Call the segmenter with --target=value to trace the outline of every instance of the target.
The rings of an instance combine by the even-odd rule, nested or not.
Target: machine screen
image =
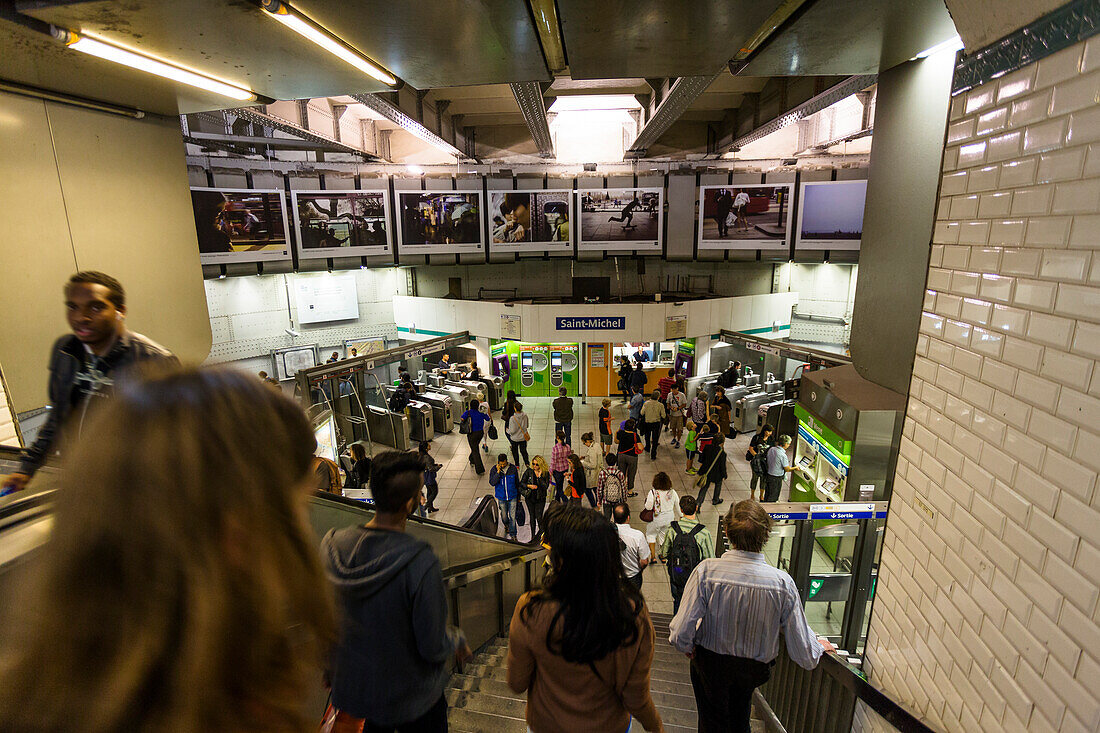
[[[805,470],[810,468],[813,461],[813,456],[806,455],[801,457],[798,463],[798,467]]]
[[[523,371],[527,372],[531,371],[533,367],[532,362],[532,356],[531,352],[523,352],[521,359],[521,367]]]
[[[562,367],[562,354],[559,352],[553,352],[551,355],[551,369],[558,370],[560,371]]]

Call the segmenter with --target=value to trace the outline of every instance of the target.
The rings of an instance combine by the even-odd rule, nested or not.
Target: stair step
[[[656,706],[660,709],[667,707],[695,712],[696,708],[696,702],[693,693],[685,695],[677,692],[668,692],[656,689],[656,685],[651,684],[651,695]]]
[[[470,692],[450,689],[446,694],[450,707],[510,718],[521,719],[525,718],[526,701],[509,697],[500,697],[483,692]]]
[[[449,730],[463,733],[526,733],[527,729],[526,720],[490,714],[462,708],[451,708],[448,714],[448,724]]]
[[[689,677],[688,681],[675,681],[657,678],[651,675],[651,693],[666,693],[690,699],[691,701],[691,709],[695,708],[693,688]]]
[[[500,697],[509,697],[519,700],[525,700],[525,694],[513,692],[506,681],[490,678],[461,674],[453,674],[448,683],[448,688],[467,691],[473,693],[482,692]]]

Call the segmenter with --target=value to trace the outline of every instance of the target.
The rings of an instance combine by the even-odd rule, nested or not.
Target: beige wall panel
[[[44,102],[0,93],[0,201],[0,270],[4,275],[4,287],[0,289],[0,308],[8,316],[0,320],[0,355],[14,408],[20,412],[44,405],[46,398],[46,371],[49,347],[54,339],[67,328],[62,308],[61,279],[74,271],[75,261],[68,229]]]
[[[102,270],[119,278],[128,291],[128,326],[173,350],[184,362],[202,362],[210,352],[211,335],[180,130],[177,120],[131,120],[60,105],[48,106],[77,262],[79,268]]]

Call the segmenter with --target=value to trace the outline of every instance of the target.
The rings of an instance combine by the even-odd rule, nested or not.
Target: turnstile
[[[429,387],[428,392],[432,392],[449,397],[452,401],[453,420],[456,424],[461,422],[461,415],[471,408],[471,402],[477,397],[467,389],[456,385],[444,385],[439,387]]]
[[[433,415],[433,426],[436,433],[449,433],[457,421],[454,411],[454,403],[452,397],[427,390],[419,395],[419,399],[431,407]]]
[[[782,388],[783,382],[775,377],[774,374],[769,372],[766,376],[763,386],[765,392],[772,394],[779,392]]]
[[[459,379],[455,380],[447,380],[446,385],[461,387],[469,391],[472,399],[476,399],[478,392],[486,394],[486,401],[489,405],[491,411],[493,408],[493,403],[490,397],[490,391],[487,386],[481,380],[466,380]]]
[[[754,391],[737,400],[732,421],[732,428],[738,432],[755,432],[757,425],[758,416],[757,411],[760,405],[772,400],[773,396],[761,391]]]
[[[393,412],[370,404],[366,409],[365,419],[371,440],[378,443],[389,446],[402,451],[410,449],[411,441],[410,421],[407,415]]]
[[[502,409],[505,399],[504,380],[499,376],[484,376],[479,379],[483,384],[491,410],[495,411]]]
[[[716,380],[720,373],[712,373],[707,375],[701,375],[687,378],[685,382],[685,391],[689,400],[694,399],[699,388],[703,387],[706,382]]]
[[[409,403],[410,433],[411,439],[417,441],[431,441],[435,436],[433,409],[427,402],[412,399]]]
[[[758,388],[761,384],[761,376],[754,373],[751,367],[745,367],[742,377],[743,384],[748,387],[753,388]]]

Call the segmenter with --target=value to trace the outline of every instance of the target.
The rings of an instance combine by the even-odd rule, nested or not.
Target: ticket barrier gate
[[[372,405],[366,405],[364,419],[372,441],[386,445],[402,451],[409,450],[411,445],[411,429],[409,417],[405,414],[397,413]]]
[[[457,421],[454,410],[454,403],[450,396],[441,394],[428,390],[423,390],[419,396],[419,400],[430,406],[432,410],[433,428],[436,433],[449,433]]]
[[[738,432],[755,432],[757,428],[758,408],[764,403],[773,401],[774,397],[766,392],[757,390],[743,396],[734,403],[734,414],[732,420],[732,428]]]
[[[413,441],[419,442],[432,440],[435,434],[433,408],[428,403],[418,400],[410,400],[408,410],[410,426],[410,436]]]
[[[712,373],[707,375],[701,375],[685,379],[685,391],[690,401],[695,398],[697,390],[704,387],[705,383],[715,381],[721,373]]]
[[[504,380],[499,376],[484,376],[479,379],[483,386],[491,409],[493,411],[502,410],[505,399]]]
[[[486,401],[488,401],[488,394],[485,386],[481,381],[457,379],[448,379],[445,383],[446,386],[460,387],[468,391],[472,399],[476,399],[479,392],[486,392]],[[490,409],[492,409],[492,405],[490,401]]]
[[[888,502],[845,502],[830,504],[790,502],[764,504],[774,523],[764,554],[768,563],[789,573],[796,584],[812,627],[842,649],[854,654],[862,650],[869,620],[868,616],[874,593]],[[717,553],[719,557],[727,548],[727,541],[719,520]],[[833,558],[819,546],[822,541],[836,543],[837,550]]]
[[[448,397],[452,400],[453,420],[455,424],[461,423],[461,415],[471,408],[472,401],[477,397],[466,388],[455,385],[444,385],[439,387],[429,387],[428,392],[443,395]]]
[[[741,381],[746,387],[755,388],[760,388],[761,384],[761,375],[755,374],[752,368],[746,366],[743,370]]]

